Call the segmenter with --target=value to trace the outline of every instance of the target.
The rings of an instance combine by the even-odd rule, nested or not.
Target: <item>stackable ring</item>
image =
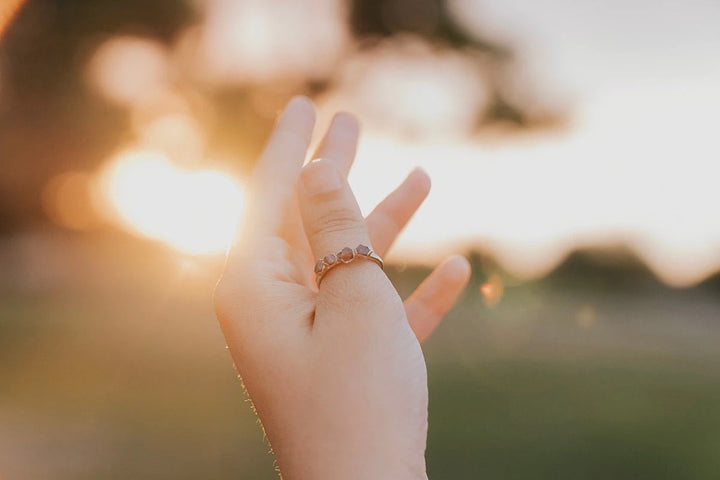
[[[349,263],[358,258],[370,260],[376,263],[382,269],[384,269],[384,263],[381,257],[371,250],[368,246],[360,244],[354,249],[347,247],[334,254],[329,254],[317,261],[314,270],[316,277],[316,282],[318,286],[329,270],[339,265]]]

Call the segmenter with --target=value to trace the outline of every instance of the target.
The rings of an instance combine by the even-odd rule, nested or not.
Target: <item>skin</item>
[[[425,458],[428,397],[426,367],[420,346],[452,306],[468,281],[470,270],[467,260],[455,255],[439,265],[404,303],[382,270],[372,261],[360,259],[331,269],[317,288],[312,270],[316,260],[347,246],[368,245],[382,257],[427,195],[431,184],[425,171],[417,169],[364,219],[346,179],[355,155],[359,131],[357,120],[347,113],[337,114],[310,162],[303,166],[314,128],[315,110],[309,99],[296,96],[282,114],[252,176],[249,188],[247,219],[231,252],[215,295],[216,312],[236,366],[272,446],[282,478],[286,480],[375,479],[426,479]]]

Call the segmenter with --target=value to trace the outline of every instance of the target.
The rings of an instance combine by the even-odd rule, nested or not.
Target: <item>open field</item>
[[[431,399],[428,463],[431,479],[710,479],[720,472],[720,295],[717,279],[686,291],[665,288],[640,269],[621,265],[607,268],[576,256],[547,279],[508,287],[498,306],[486,307],[477,289],[485,274],[478,271],[461,302],[425,347],[429,367]],[[37,244],[28,250],[17,250],[17,241],[4,242],[0,305],[0,476],[3,480],[84,479],[276,479],[260,429],[245,400],[212,313],[210,297],[220,263],[177,257],[144,243],[68,238],[51,242],[23,239],[21,245]],[[423,269],[395,268],[390,273],[404,295],[421,280]]]

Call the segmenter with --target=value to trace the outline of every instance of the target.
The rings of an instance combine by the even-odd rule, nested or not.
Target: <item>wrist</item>
[[[391,457],[386,454],[375,456],[358,450],[353,454],[346,456],[337,455],[336,452],[326,452],[321,455],[305,455],[289,458],[276,452],[278,466],[283,480],[336,480],[340,478],[347,480],[428,480],[424,457],[410,461],[399,456]]]
[[[373,480],[377,479],[398,480],[428,480],[428,476],[425,472],[425,468],[405,468],[395,469],[389,468],[385,465],[381,465],[376,467],[370,467],[366,464],[354,469],[357,465],[344,465],[324,465],[320,468],[313,468],[306,465],[302,469],[289,471],[280,466],[280,471],[282,480],[336,480],[341,477],[344,480]]]

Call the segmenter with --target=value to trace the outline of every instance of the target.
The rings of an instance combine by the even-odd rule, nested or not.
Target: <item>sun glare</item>
[[[154,152],[132,151],[120,155],[109,165],[101,178],[103,192],[114,213],[135,233],[162,241],[181,251],[194,254],[217,253],[225,250],[235,235],[243,209],[244,197],[240,187],[227,173],[211,170],[183,170],[173,165],[164,155]]]

